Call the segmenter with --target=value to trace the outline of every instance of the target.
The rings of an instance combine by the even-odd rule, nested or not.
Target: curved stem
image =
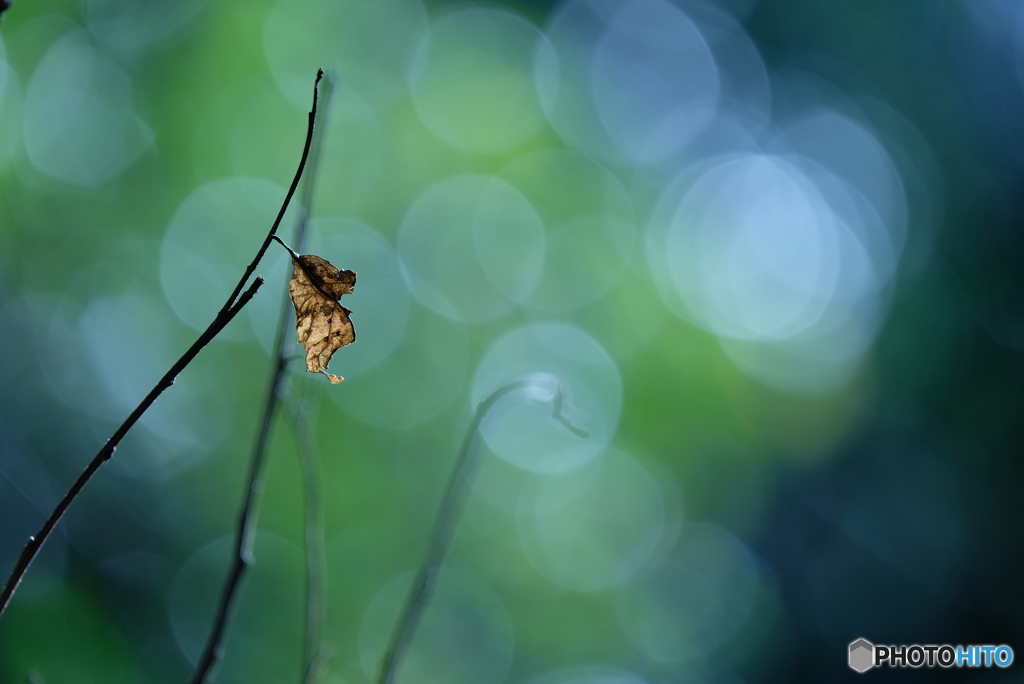
[[[425,557],[418,569],[384,655],[378,680],[378,684],[390,684],[394,682],[401,659],[411,643],[420,619],[433,592],[438,574],[452,540],[465,497],[470,474],[474,461],[471,457],[484,418],[499,401],[511,393],[538,386],[535,379],[522,379],[510,382],[497,389],[478,405],[468,429],[442,498]],[[556,384],[551,398],[553,418],[579,437],[588,437],[588,433],[572,424],[563,412],[563,394],[561,385]]]

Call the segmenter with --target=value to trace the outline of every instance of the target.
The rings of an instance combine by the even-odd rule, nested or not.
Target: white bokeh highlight
[[[539,375],[551,381],[537,384],[533,391],[512,393],[498,403],[482,423],[481,432],[489,448],[499,457],[521,469],[534,472],[557,473],[578,467],[602,451],[615,434],[622,408],[622,383],[619,371],[611,357],[588,333],[568,323],[539,323],[522,327],[505,334],[492,345],[479,363],[472,383],[471,400],[474,406],[508,383]],[[552,416],[551,382],[557,382],[563,397],[563,415],[572,425],[589,433],[584,439]]]
[[[133,87],[129,76],[119,64],[99,50],[84,30],[72,28],[55,40],[38,63],[27,86],[24,103],[23,133],[26,151],[36,169],[53,178],[79,186],[97,187],[118,176],[136,161],[152,142],[153,134],[149,127],[133,110]]]
[[[454,321],[480,323],[502,316],[532,293],[539,278],[545,250],[544,224],[531,204],[513,185],[495,177],[480,175],[463,175],[442,180],[425,189],[411,205],[404,218],[398,236],[398,251],[406,270],[410,289],[421,304]]]
[[[504,681],[511,665],[515,647],[514,625],[509,613],[495,592],[478,579],[467,573],[445,567],[438,575],[428,610],[424,612],[422,621],[401,662],[401,680],[410,684],[433,684],[440,682],[455,684],[498,684]],[[378,674],[385,649],[413,578],[412,572],[392,579],[380,589],[364,614],[359,630],[359,640],[361,660],[366,677],[373,678]]]
[[[567,314],[601,298],[625,275],[633,258],[638,234],[633,201],[620,180],[604,166],[572,150],[546,150],[518,157],[502,168],[497,174],[517,189],[544,220],[546,249],[535,290],[528,301],[530,307],[553,313]],[[523,267],[511,260],[504,267],[518,269]]]
[[[21,85],[16,73],[6,60],[6,53],[3,41],[0,37],[0,169],[6,166],[20,146],[21,140],[20,132],[23,107],[23,97]]]
[[[793,154],[773,155],[750,151],[713,158],[685,170],[666,188],[648,227],[646,248],[651,274],[666,304],[678,315],[715,334],[738,367],[765,384],[796,394],[819,394],[838,390],[858,371],[883,318],[889,284],[897,269],[905,228],[905,209],[901,183],[880,146],[863,143],[864,130],[840,117],[819,116],[802,122],[797,131],[803,139],[827,140],[821,129],[833,125],[840,151],[818,152],[816,159]],[[844,145],[859,153],[841,154]],[[840,171],[834,172],[824,164],[833,163]]]
[[[427,25],[426,11],[420,0],[336,0],[327,4],[315,0],[283,0],[268,13],[264,26],[264,47],[268,63],[279,88],[293,104],[305,108],[309,106],[312,79],[319,67],[334,71],[339,76],[336,106],[346,107],[349,101],[363,102],[377,112],[388,111],[407,97],[405,75],[416,41]]]
[[[426,127],[441,140],[465,151],[487,154],[508,150],[537,133],[546,121],[540,98],[532,76],[531,61],[537,52],[553,59],[553,49],[539,30],[520,16],[508,11],[485,7],[471,7],[447,14],[436,20],[418,42],[409,71],[409,86],[416,109]]]
[[[413,304],[401,341],[388,355],[364,373],[357,366],[353,374],[347,375],[346,350],[361,345],[374,345],[373,338],[364,336],[359,327],[361,318],[359,312],[353,309],[353,321],[357,331],[357,341],[338,352],[332,362],[332,368],[345,377],[345,392],[332,392],[328,395],[342,411],[363,422],[382,428],[399,430],[409,428],[429,420],[449,406],[462,391],[470,373],[469,337],[465,327]],[[387,315],[386,309],[378,315]]]
[[[89,30],[101,43],[120,54],[132,57],[139,57],[172,43],[192,26],[209,0],[183,0],[168,3],[158,2],[137,3],[130,0],[88,0],[83,3]]]
[[[532,565],[549,580],[568,589],[588,592],[604,590],[623,581],[641,569],[652,556],[666,528],[666,505],[659,485],[636,460],[618,450],[609,450],[582,468],[558,475],[539,476],[522,494],[517,522],[521,544]]]
[[[244,654],[244,657],[224,658],[217,667],[217,681],[226,684],[241,684],[267,678],[276,681],[299,678],[303,665],[293,654],[301,652],[301,625],[304,619],[301,601],[294,600],[302,594],[302,551],[288,540],[268,532],[258,532],[254,545],[254,557],[260,569],[246,578],[246,591],[237,603],[230,628],[226,634],[223,646],[227,653]],[[223,585],[223,580],[232,552],[233,540],[226,536],[210,543],[195,552],[177,571],[167,595],[167,611],[170,627],[184,658],[193,665],[198,662],[209,634],[210,625]]]
[[[204,330],[232,290],[264,238],[278,212],[285,193],[280,186],[259,178],[228,177],[203,184],[191,192],[178,207],[168,225],[160,250],[160,277],[165,296],[180,319],[195,330]],[[288,275],[287,257],[280,248],[270,249],[258,272],[267,279],[260,293],[284,293]],[[280,294],[254,297],[246,309],[246,315],[257,321],[275,320],[280,308]],[[244,339],[250,334],[243,328],[229,325],[219,336],[226,339]],[[297,201],[293,201],[283,221],[283,225],[292,225]]]
[[[716,62],[701,32],[679,7],[664,0],[571,0],[562,4],[546,27],[558,59],[536,56],[535,74],[538,84],[554,84],[557,93],[544,101],[549,117],[561,137],[574,147],[600,159],[630,166],[656,164],[674,157],[713,120],[722,88]]]
[[[724,528],[706,523],[690,524],[685,526],[676,547],[658,568],[617,591],[616,606],[621,624],[631,642],[648,657],[661,663],[677,663],[709,658],[737,632],[749,615],[761,580],[758,562],[742,542]]]

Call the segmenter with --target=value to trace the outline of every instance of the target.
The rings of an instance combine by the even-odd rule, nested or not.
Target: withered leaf
[[[293,258],[293,271],[289,285],[289,293],[295,309],[298,342],[305,346],[307,371],[324,374],[334,384],[340,383],[344,378],[328,373],[326,369],[335,351],[355,340],[354,328],[350,318],[351,311],[342,306],[339,301],[342,295],[351,293],[356,281],[356,273],[350,270],[340,270],[323,258],[313,255],[301,255]]]

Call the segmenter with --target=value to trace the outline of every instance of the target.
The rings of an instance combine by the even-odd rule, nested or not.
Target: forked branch
[[[264,279],[257,277],[243,294],[245,284],[253,274],[274,236],[296,189],[309,152],[313,132],[316,107],[317,90],[315,84],[313,106],[309,115],[306,139],[299,167],[274,222],[256,255],[211,324],[185,353],[167,372],[150,392],[108,440],[84,470],[47,519],[39,531],[29,539],[21,554],[0,595],[0,617],[4,613],[21,581],[45,542],[70,505],[101,466],[111,458],[119,443],[163,391],[173,384],[177,376],[214,337],[231,321],[262,285]],[[317,85],[324,74],[321,69],[316,78]]]
[[[209,326],[185,353],[180,357],[108,440],[80,475],[44,523],[40,530],[29,539],[21,554],[0,595],[0,617],[6,609],[25,574],[45,542],[70,505],[101,466],[112,457],[118,445],[128,432],[162,393],[173,384],[177,376],[197,355],[236,315],[255,294],[264,281],[258,276],[246,291],[239,296],[235,293]]]

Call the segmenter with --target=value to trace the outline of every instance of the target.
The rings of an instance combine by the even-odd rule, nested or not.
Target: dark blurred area
[[[861,676],[846,664],[849,643],[1024,646],[1022,463],[1024,392],[1024,192],[1024,6],[1017,1],[579,0],[485,3],[412,0],[134,3],[123,0],[82,0],[45,5],[20,2],[4,13],[0,34],[0,573],[5,578],[24,545],[97,449],[216,313],[270,226],[298,160],[317,66],[333,70],[335,83],[313,203],[310,251],[360,275],[347,300],[359,338],[331,362],[346,381],[336,387],[292,364],[287,392],[305,398],[323,466],[327,560],[326,684],[373,682],[388,635],[426,542],[443,487],[475,406],[508,381],[530,377],[527,388],[502,400],[482,424],[483,446],[447,566],[398,679],[404,683],[640,684],[834,681]],[[0,621],[0,682],[177,682],[188,678],[204,642],[225,571],[290,266],[275,245],[259,267],[268,284],[144,417],[71,508]],[[275,424],[255,556],[215,682],[302,681],[304,497],[292,428]],[[862,676],[880,680],[1018,681],[1016,661],[1008,668],[877,668]],[[585,440],[551,417],[555,387]],[[282,225],[289,240],[300,210],[293,206]]]

